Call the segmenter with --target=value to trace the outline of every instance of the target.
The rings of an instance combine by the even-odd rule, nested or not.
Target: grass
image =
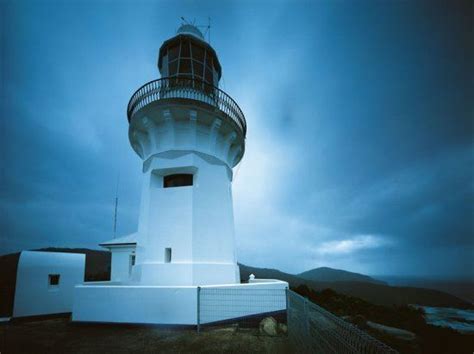
[[[206,329],[199,334],[192,328],[176,329],[153,326],[122,325],[108,324],[83,324],[70,322],[68,318],[56,318],[0,324],[0,350],[1,354],[12,353],[146,353],[275,353],[289,353],[287,336],[271,337],[260,335],[258,329],[241,329],[233,326]]]

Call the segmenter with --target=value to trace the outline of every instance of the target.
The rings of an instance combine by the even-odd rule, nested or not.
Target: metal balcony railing
[[[127,110],[127,114],[129,122],[134,114],[139,110],[149,104],[162,100],[177,99],[181,99],[198,101],[219,110],[232,121],[236,124],[245,139],[247,128],[246,121],[243,113],[235,101],[223,91],[216,87],[198,79],[171,77],[150,81],[138,89],[132,96],[129,102]]]

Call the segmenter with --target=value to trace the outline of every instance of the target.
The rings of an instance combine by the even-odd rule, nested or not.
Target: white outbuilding
[[[84,283],[85,269],[85,254],[35,251],[22,251],[19,257],[17,271],[14,300],[13,317],[21,317],[67,313],[72,312],[74,291],[75,285]]]
[[[120,282],[129,281],[135,261],[135,254],[137,233],[132,233],[132,234],[117,238],[101,243],[100,246],[108,249],[111,253],[111,273],[110,280],[114,282]]]

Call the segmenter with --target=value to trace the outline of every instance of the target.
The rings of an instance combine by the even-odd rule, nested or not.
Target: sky
[[[129,146],[126,107],[133,92],[144,83],[160,77],[156,65],[158,50],[163,41],[175,35],[183,17],[204,26],[211,17],[211,44],[217,52],[224,72],[219,86],[236,100],[246,116],[248,127],[245,158],[234,170],[233,194],[238,261],[247,265],[276,268],[294,274],[322,265],[366,274],[463,278],[474,278],[474,4],[468,1],[154,1],[0,1],[0,117],[1,167],[0,184],[0,254],[49,246],[98,248],[97,243],[113,238],[114,197],[119,174],[118,235],[136,232],[141,188],[141,161]]]

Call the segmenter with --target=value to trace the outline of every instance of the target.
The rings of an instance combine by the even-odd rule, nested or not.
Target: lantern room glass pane
[[[192,44],[192,55],[193,59],[197,60],[201,62],[204,62],[204,49],[201,47],[195,44]]]
[[[213,76],[212,69],[211,69],[208,67],[206,67],[205,78],[205,82],[206,80],[209,84],[213,84]]]
[[[183,41],[181,44],[181,52],[180,56],[181,58],[185,57],[189,58],[191,56],[190,51],[190,43],[187,41]]]
[[[194,75],[197,76],[202,77],[204,73],[203,72],[203,64],[199,62],[193,60],[193,67]]]
[[[209,52],[206,59],[206,66],[213,67],[213,57]]]
[[[191,73],[191,60],[189,59],[181,59],[180,61],[179,72],[182,73]]]
[[[179,44],[177,45],[175,45],[168,48],[168,60],[170,61],[174,60],[178,58],[179,50]]]
[[[169,76],[172,76],[177,74],[178,64],[178,60],[176,60],[174,61],[169,63]]]

